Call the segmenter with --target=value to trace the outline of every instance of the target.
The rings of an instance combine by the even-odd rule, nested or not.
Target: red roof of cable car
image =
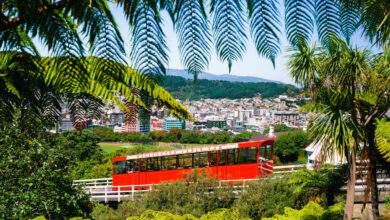
[[[269,138],[265,138],[262,140],[254,141],[250,141],[237,143],[217,145],[206,147],[190,148],[180,149],[168,151],[153,152],[134,155],[127,156],[123,156],[113,157],[112,162],[124,161],[129,160],[149,158],[156,157],[177,155],[204,152],[223,150],[229,149],[246,148],[256,146],[262,146],[266,145],[271,144],[273,143],[275,138],[271,137]]]

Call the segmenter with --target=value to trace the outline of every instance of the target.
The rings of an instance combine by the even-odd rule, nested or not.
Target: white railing
[[[112,178],[99,178],[97,179],[91,179],[75,180],[73,181],[73,185],[93,186],[111,186],[112,184]]]
[[[273,171],[274,174],[285,174],[293,172],[297,172],[299,170],[306,169],[306,165],[304,164],[300,164],[298,165],[292,165],[278,166],[274,166]]]

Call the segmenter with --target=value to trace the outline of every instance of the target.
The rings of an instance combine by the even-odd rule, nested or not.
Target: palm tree
[[[310,126],[310,131],[316,141],[325,141],[329,144],[322,150],[331,155],[335,152],[346,156],[350,166],[350,173],[348,181],[347,203],[345,217],[350,220],[353,205],[353,201],[356,166],[356,156],[359,151],[365,151],[370,162],[369,171],[372,176],[368,178],[371,182],[371,199],[373,206],[373,216],[379,216],[377,208],[378,194],[376,187],[376,150],[375,138],[371,132],[375,132],[375,120],[382,117],[390,107],[389,92],[390,85],[389,81],[388,66],[382,67],[386,62],[386,56],[380,55],[374,59],[369,52],[350,48],[348,44],[337,38],[333,38],[326,49],[311,49],[305,44],[297,45],[297,51],[290,59],[290,66],[292,77],[308,91],[314,101],[310,109],[318,113]],[[368,143],[368,147],[360,148],[360,143]]]

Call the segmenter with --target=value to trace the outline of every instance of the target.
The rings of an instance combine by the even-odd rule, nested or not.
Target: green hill
[[[195,82],[192,80],[188,80],[182,77],[176,76],[164,76],[163,81],[161,85],[174,95],[174,97],[183,100],[189,99],[192,100],[196,100],[204,98],[218,99],[223,98],[236,99],[253,97],[258,94],[261,94],[263,98],[268,98],[277,96],[282,94],[295,95],[299,93],[299,89],[291,85],[269,82],[261,82],[251,83],[210,80],[200,79]]]

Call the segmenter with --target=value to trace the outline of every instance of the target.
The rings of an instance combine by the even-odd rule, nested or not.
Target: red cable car
[[[195,148],[191,148],[161,152],[156,152],[127,156],[120,156],[112,159],[113,165],[113,172],[112,176],[113,186],[136,185],[157,184],[163,182],[170,182],[179,180],[184,178],[195,169],[203,170],[208,177],[215,178],[222,180],[231,180],[254,179],[264,175],[273,173],[272,146],[275,138],[266,138],[262,140],[220,145],[208,147]]]

